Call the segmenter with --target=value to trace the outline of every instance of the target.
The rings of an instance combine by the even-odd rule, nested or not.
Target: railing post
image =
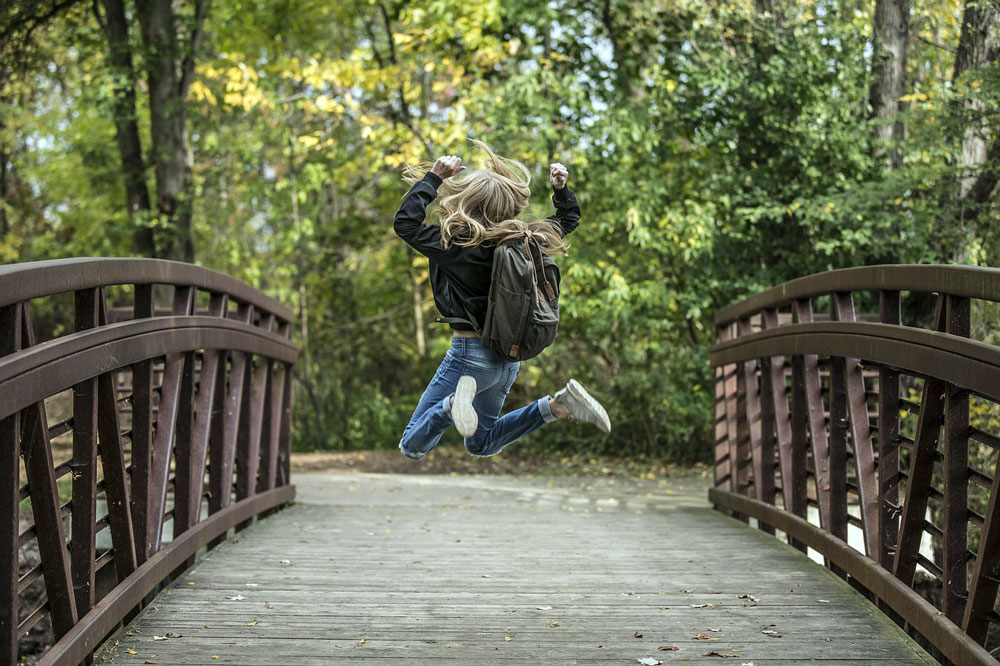
[[[900,442],[899,391],[900,385],[899,372],[885,365],[879,365],[878,418],[878,440],[879,452],[878,467],[879,489],[879,544],[877,560],[887,569],[891,569],[898,536],[899,512],[899,450]],[[901,305],[900,292],[882,290],[880,294],[880,321],[885,324],[899,325],[901,321]]]
[[[8,572],[0,589],[0,662],[11,664],[17,663],[18,639],[18,623],[19,531],[20,459],[19,412],[0,420],[0,569]],[[17,303],[0,308],[0,357],[18,351],[21,347],[21,305]]]
[[[969,395],[967,391],[949,383],[946,387],[944,410],[944,458],[943,462],[944,480],[943,488],[944,502],[942,581],[943,585],[943,611],[952,622],[960,623],[968,596],[967,557],[969,458]],[[946,333],[967,338],[970,334],[970,299],[947,295],[946,302]]]
[[[71,537],[71,564],[77,611],[80,617],[89,611],[94,601],[96,532],[97,458],[97,378],[93,377],[77,384],[73,390],[72,508]],[[75,330],[79,332],[97,327],[103,290],[92,288],[75,292]]]
[[[728,373],[731,366],[720,365],[715,367],[715,486],[731,490],[735,488],[733,469],[734,465],[729,454],[728,419],[727,408],[727,385],[729,380]],[[730,339],[731,326],[717,326],[717,343],[723,343]]]
[[[927,377],[924,382],[916,434],[907,477],[907,489],[900,522],[898,540],[893,565],[893,574],[907,586],[912,588],[921,536],[924,532],[925,514],[931,487],[932,475],[943,418],[945,386],[945,381],[932,377]],[[938,300],[936,319],[936,330],[945,329],[945,310],[943,297]]]
[[[152,554],[149,541],[150,521],[149,511],[151,496],[150,477],[152,461],[153,435],[153,360],[144,360],[132,365],[131,460],[131,487],[130,498],[136,558],[136,564],[141,565]],[[136,284],[134,288],[134,319],[152,318],[155,313],[153,284]]]

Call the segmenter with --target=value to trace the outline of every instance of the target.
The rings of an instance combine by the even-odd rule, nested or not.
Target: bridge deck
[[[349,659],[394,660],[413,666],[437,664],[626,664],[650,656],[667,663],[794,664],[815,661],[831,666],[874,663],[899,665],[936,663],[886,618],[831,573],[773,539],[709,509],[703,485],[681,481],[631,483],[602,480],[336,474],[296,474],[299,503],[251,527],[207,555],[112,640],[96,663],[195,665],[346,664]],[[764,628],[781,633],[781,638],[765,636]],[[734,657],[721,662],[711,651]],[[657,651],[668,644],[679,651]]]

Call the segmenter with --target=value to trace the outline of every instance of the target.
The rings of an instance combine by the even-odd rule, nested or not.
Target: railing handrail
[[[192,286],[208,292],[228,294],[234,301],[250,304],[275,316],[285,322],[291,321],[293,314],[290,308],[275,299],[224,273],[192,264],[168,260],[144,258],[113,258],[81,257],[4,265],[0,266],[0,307],[37,298],[84,289],[117,285],[156,284]]]
[[[285,337],[244,323],[204,316],[162,316],[111,324],[70,334],[32,346],[19,354],[0,358],[0,419],[18,411],[29,405],[85,380],[149,358],[151,349],[156,349],[155,356],[198,349],[223,349],[257,354],[286,363],[295,363],[298,349]]]
[[[818,297],[833,292],[852,292],[882,290],[913,291],[930,293],[943,292],[951,295],[1000,302],[1000,268],[957,265],[901,264],[897,265],[875,265],[832,270],[794,279],[756,294],[719,310],[715,318],[716,325],[721,326],[768,308],[780,308],[798,299]]]
[[[850,579],[930,643],[948,663],[998,665],[985,648],[1000,583],[1000,437],[987,422],[970,419],[972,400],[1000,404],[1000,346],[971,338],[974,300],[1000,302],[1000,269],[967,266],[883,265],[830,271],[786,282],[718,311],[717,340],[709,355],[715,370],[715,487],[709,495],[714,505],[773,534],[780,529],[794,548],[817,550],[840,576]],[[903,291],[938,295],[935,313],[908,312],[922,327],[903,324]],[[918,564],[941,583],[939,608],[919,596],[914,586]],[[861,321],[854,304],[854,292],[874,292],[878,300],[878,321]],[[860,529],[864,547],[848,545],[851,525]],[[921,554],[921,540],[929,534],[935,543],[934,555]],[[829,320],[812,312],[816,301],[830,304]],[[929,301],[923,298],[907,301],[909,308],[926,307]],[[810,507],[817,508],[820,526],[808,522]],[[922,392],[918,402],[905,396],[905,387]],[[987,495],[969,493],[970,482],[988,490]],[[979,542],[976,546],[970,524],[978,526]],[[860,516],[848,512],[849,503],[858,507]]]

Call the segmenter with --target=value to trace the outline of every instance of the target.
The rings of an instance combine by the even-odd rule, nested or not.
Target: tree
[[[102,0],[104,14],[103,21],[99,11],[100,4],[95,3],[94,10],[107,39],[108,49],[108,64],[113,80],[112,104],[116,138],[125,188],[127,211],[133,226],[132,241],[133,252],[141,256],[157,256],[152,227],[149,222],[150,205],[136,103],[135,74],[124,0]]]
[[[905,124],[899,116],[901,110],[900,99],[906,92],[907,45],[909,37],[910,0],[876,0],[873,24],[873,41],[871,101],[872,115],[876,122],[874,126],[876,145],[879,151],[884,151],[888,169],[893,170],[902,167],[902,155],[897,144],[905,138]]]
[[[194,261],[194,248],[192,226],[194,199],[192,175],[193,159],[186,126],[186,100],[194,76],[195,58],[202,38],[208,0],[196,0],[188,15],[179,11],[172,0],[137,0],[136,7],[143,42],[148,87],[153,160],[156,178],[157,208],[165,229],[158,255],[182,261]]]

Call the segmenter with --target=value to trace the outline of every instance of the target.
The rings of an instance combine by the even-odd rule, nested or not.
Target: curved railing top
[[[235,301],[250,304],[256,308],[271,313],[284,322],[291,321],[293,314],[290,308],[229,275],[191,264],[166,260],[142,258],[99,258],[86,257],[32,262],[0,266],[0,307],[41,297],[83,289],[114,285],[139,284],[167,284],[192,286],[210,292],[226,293]]]
[[[722,326],[765,309],[782,307],[795,300],[827,295],[833,292],[857,292],[875,290],[891,290],[925,292],[941,292],[956,296],[1000,302],[1000,269],[960,265],[913,265],[878,265],[839,269],[798,278],[758,293],[718,311],[715,320],[716,324]]]

